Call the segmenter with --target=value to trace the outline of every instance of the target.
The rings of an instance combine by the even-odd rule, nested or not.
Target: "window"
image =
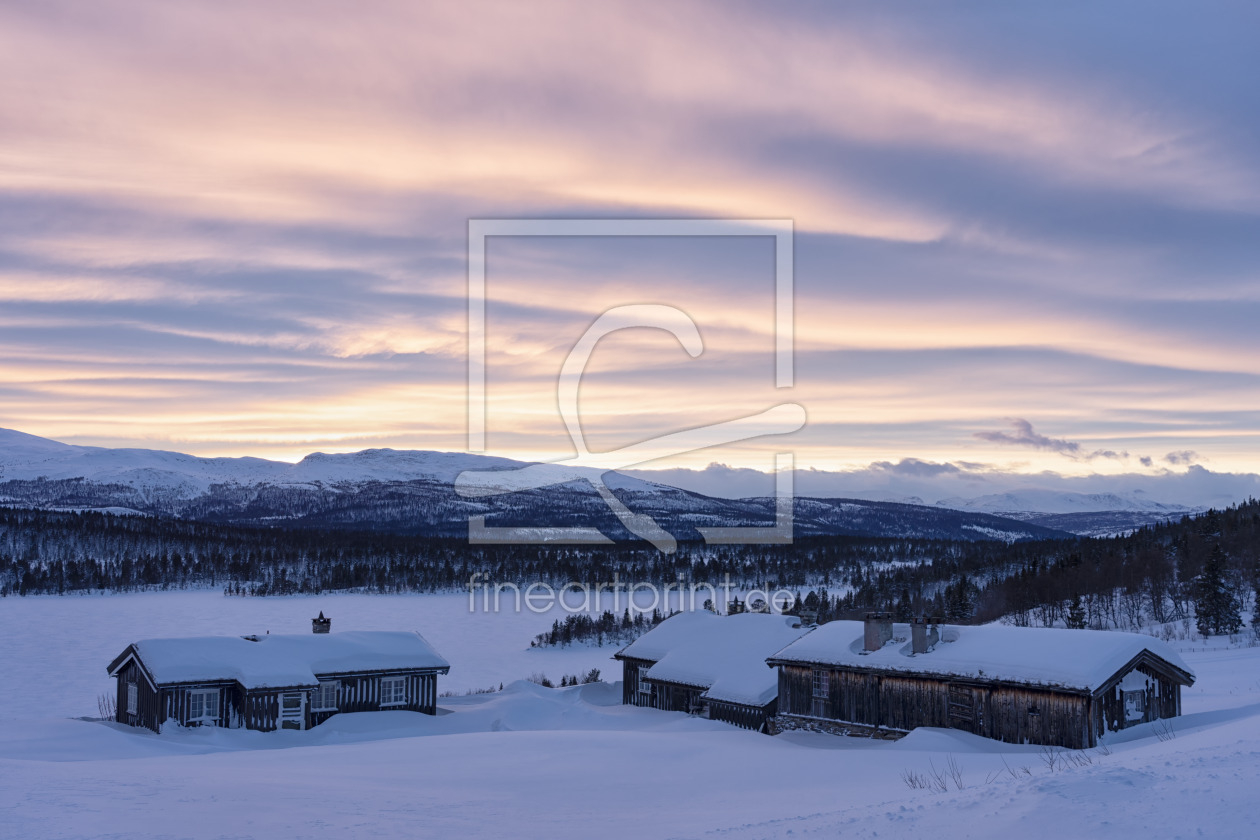
[[[216,723],[219,713],[219,689],[204,689],[202,690],[189,690],[188,695],[189,708],[188,723],[205,723],[212,724]]]
[[[126,706],[126,712],[129,714],[136,714],[138,710],[138,685],[134,682],[127,683]]]
[[[313,711],[336,711],[338,707],[338,696],[339,682],[333,681],[320,682],[314,692],[313,701]]]
[[[811,715],[815,717],[828,717],[828,705],[830,693],[830,673],[822,669],[815,669],[812,675],[812,692]]]
[[[383,678],[381,681],[381,705],[400,705],[405,703],[405,678],[401,677],[394,678]]]
[[[813,672],[813,697],[818,698],[828,698],[830,693],[829,688],[829,672],[819,669]]]
[[[638,671],[638,692],[646,694],[650,694],[651,690],[651,685],[648,681],[647,677],[650,666],[639,666]]]
[[[1146,695],[1144,690],[1138,690],[1134,691],[1124,691],[1123,695],[1125,714],[1126,722],[1141,721],[1145,718]]]

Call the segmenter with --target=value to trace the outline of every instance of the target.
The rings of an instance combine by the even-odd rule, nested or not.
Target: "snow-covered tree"
[[[1085,609],[1080,594],[1075,594],[1071,602],[1065,621],[1068,628],[1079,629],[1084,629],[1087,625],[1087,621]]]

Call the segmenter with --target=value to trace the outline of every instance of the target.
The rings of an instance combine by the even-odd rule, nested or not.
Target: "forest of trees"
[[[600,616],[593,616],[583,613],[573,613],[566,616],[564,620],[556,620],[549,631],[537,635],[531,643],[531,647],[566,646],[576,642],[593,643],[598,646],[609,644],[627,644],[675,613],[663,613],[655,607],[650,614],[645,611],[632,612],[628,607],[619,619],[612,611],[604,610]]]
[[[1241,627],[1241,612],[1252,609],[1260,567],[1260,502],[1251,501],[1112,538],[1082,538],[1013,543],[849,537],[808,537],[787,546],[711,546],[684,542],[673,556],[634,542],[609,546],[470,546],[465,540],[370,532],[244,527],[153,517],[0,509],[0,596],[216,587],[231,595],[276,595],[338,591],[385,593],[459,591],[478,573],[480,580],[524,585],[538,581],[559,587],[567,582],[722,583],[728,578],[734,587],[817,593],[822,618],[855,616],[868,609],[889,609],[902,619],[918,613],[941,615],[955,622],[989,621],[1000,617],[1017,624],[1133,628],[1149,622],[1194,621],[1202,632],[1229,633]]]

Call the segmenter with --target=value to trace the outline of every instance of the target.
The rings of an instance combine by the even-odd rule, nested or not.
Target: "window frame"
[[[651,684],[648,680],[648,672],[651,666],[639,665],[637,672],[637,689],[640,694],[651,694]]]
[[[1121,690],[1121,699],[1126,723],[1142,722],[1147,716],[1147,698],[1145,690]],[[1138,713],[1135,717],[1130,715],[1130,711]]]
[[[810,712],[812,717],[819,718],[827,718],[829,709],[831,684],[829,670],[821,668],[814,668],[811,675],[811,695]]]
[[[401,675],[396,677],[382,677],[380,681],[380,707],[407,705],[406,694],[406,677]],[[389,686],[389,696],[399,698],[386,701],[387,686]]]
[[[188,706],[187,723],[192,724],[208,724],[217,725],[221,709],[221,690],[216,688],[187,689],[187,702]],[[201,709],[201,714],[194,717],[194,709],[198,704]],[[211,704],[208,700],[212,700],[213,713],[208,713],[208,709]]]
[[[134,681],[130,681],[126,683],[126,713],[134,715],[138,713],[138,684]]]
[[[331,680],[329,681],[319,681],[318,685],[312,693],[311,711],[316,712],[339,711],[340,680]],[[327,694],[331,694],[331,704],[327,698]]]
[[[811,687],[812,691],[811,696],[816,699],[830,699],[830,672],[825,669],[818,668],[813,670]]]

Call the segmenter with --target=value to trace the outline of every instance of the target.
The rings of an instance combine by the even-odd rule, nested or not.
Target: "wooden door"
[[[280,729],[291,729],[304,730],[306,718],[306,692],[289,692],[280,695]]]

